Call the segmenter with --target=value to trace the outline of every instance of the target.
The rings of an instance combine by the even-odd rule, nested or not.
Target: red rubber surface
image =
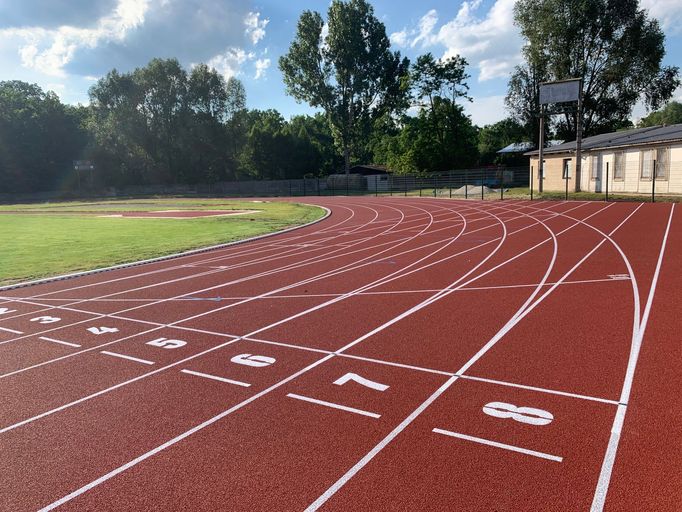
[[[676,206],[624,203],[453,201],[397,198],[307,198],[333,211],[325,221],[292,232],[200,254],[0,293],[0,510],[445,510],[682,510],[682,414],[680,357],[682,220]]]

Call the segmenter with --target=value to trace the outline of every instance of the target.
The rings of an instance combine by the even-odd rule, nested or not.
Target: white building
[[[581,176],[576,181],[575,170],[575,141],[548,148],[544,151],[544,168],[543,191],[565,191],[567,179],[569,191],[577,191],[606,192],[607,183],[609,193],[651,193],[653,185],[657,194],[682,194],[682,123],[677,125],[648,127],[599,135],[585,138],[582,145]],[[530,165],[533,172],[533,188],[539,190],[538,163],[538,151],[525,153],[530,156]],[[651,181],[655,175],[655,184]]]

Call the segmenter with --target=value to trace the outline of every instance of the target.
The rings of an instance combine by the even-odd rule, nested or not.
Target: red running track
[[[331,217],[302,229],[200,254],[0,292],[0,509],[6,510],[451,510],[679,510],[682,506],[682,448],[680,344],[682,221],[675,206],[626,203],[452,201],[421,198],[323,198],[313,201],[332,210]]]

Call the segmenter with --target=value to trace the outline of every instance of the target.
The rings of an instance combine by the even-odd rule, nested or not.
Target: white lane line
[[[251,384],[239,381],[229,379],[209,374],[194,371],[186,369],[181,370],[182,373],[204,378],[218,381],[243,387],[250,387]]]
[[[287,394],[287,398],[288,397],[299,400],[340,410],[374,418],[379,418],[382,416],[379,414],[370,412],[334,403],[316,399],[292,393]]]
[[[101,351],[101,353],[107,355],[137,362],[144,364],[151,365],[155,364],[154,363],[154,362],[134,357],[118,353],[107,351]]]
[[[25,334],[21,331],[19,331],[7,328],[1,327],[0,326],[0,330],[3,331],[15,334]]]
[[[605,403],[613,405],[619,405],[618,400],[613,400],[585,395],[538,387],[513,383],[509,382],[471,376],[469,375],[459,375],[459,377],[468,380],[478,381],[492,384],[529,390],[539,392],[558,395],[585,400]]]
[[[617,452],[623,425],[633,383],[634,375],[643,338],[648,322],[666,247],[675,208],[675,203],[671,208],[666,229],[662,241],[657,263],[650,287],[649,293],[637,332],[633,339],[626,374],[620,399],[621,403],[617,410],[611,430],[609,441],[602,465],[591,508],[591,512],[601,512],[604,507]]]
[[[73,347],[79,348],[82,346],[81,345],[52,338],[46,337],[40,337],[38,338],[42,340]]]
[[[449,431],[437,428],[431,430],[436,433],[451,437],[500,448],[540,458],[557,462],[562,462],[563,458],[562,457],[523,448],[486,439]]]

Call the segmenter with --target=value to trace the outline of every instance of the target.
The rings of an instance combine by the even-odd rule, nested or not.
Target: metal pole
[[[481,199],[483,202],[484,198],[484,184],[487,172],[484,168],[482,175],[481,184]]]
[[[605,195],[605,201],[608,202],[609,186],[609,163],[607,160],[606,165],[606,176]]]
[[[422,180],[420,176],[419,181],[419,197],[422,197]]]
[[[374,182],[375,192],[375,197],[378,197],[378,175],[375,175],[374,178],[375,184]]]
[[[349,178],[350,174],[348,173],[345,174],[346,184],[346,196],[350,195],[349,194]]]
[[[289,187],[289,195],[290,197],[293,196],[292,191],[292,184],[291,180],[288,181]]]
[[[576,191],[580,191],[581,169],[582,137],[582,111],[583,107],[582,102],[582,91],[583,83],[582,79],[580,80],[577,112],[576,125],[576,164],[575,168],[576,182]]]
[[[500,200],[503,200],[504,198],[504,172],[502,169],[500,172]]]
[[[389,175],[389,183],[388,181],[389,193],[391,197],[392,195],[392,177],[393,176]]]
[[[544,154],[544,110],[545,108],[543,104],[540,109],[540,122],[539,145],[539,166],[538,177],[539,183],[538,192],[542,195],[543,189],[544,166],[543,162]]]
[[[533,173],[534,170],[532,165],[530,171],[530,172],[530,199],[532,202],[533,198],[533,177],[534,179]]]
[[[452,196],[452,171],[449,171],[448,175],[449,193],[449,197],[451,200]]]
[[[303,196],[306,196],[306,180],[304,176],[303,179]]]
[[[653,168],[652,181],[652,185],[651,202],[654,203],[655,201],[655,190],[656,170],[656,160],[653,160]]]
[[[465,199],[468,199],[468,170],[465,170],[465,182],[464,186],[465,190]]]
[[[403,176],[404,192],[404,196],[407,197],[407,176]]]
[[[568,177],[568,169],[569,168],[565,169],[565,199],[567,202],[568,198],[569,179]]]

